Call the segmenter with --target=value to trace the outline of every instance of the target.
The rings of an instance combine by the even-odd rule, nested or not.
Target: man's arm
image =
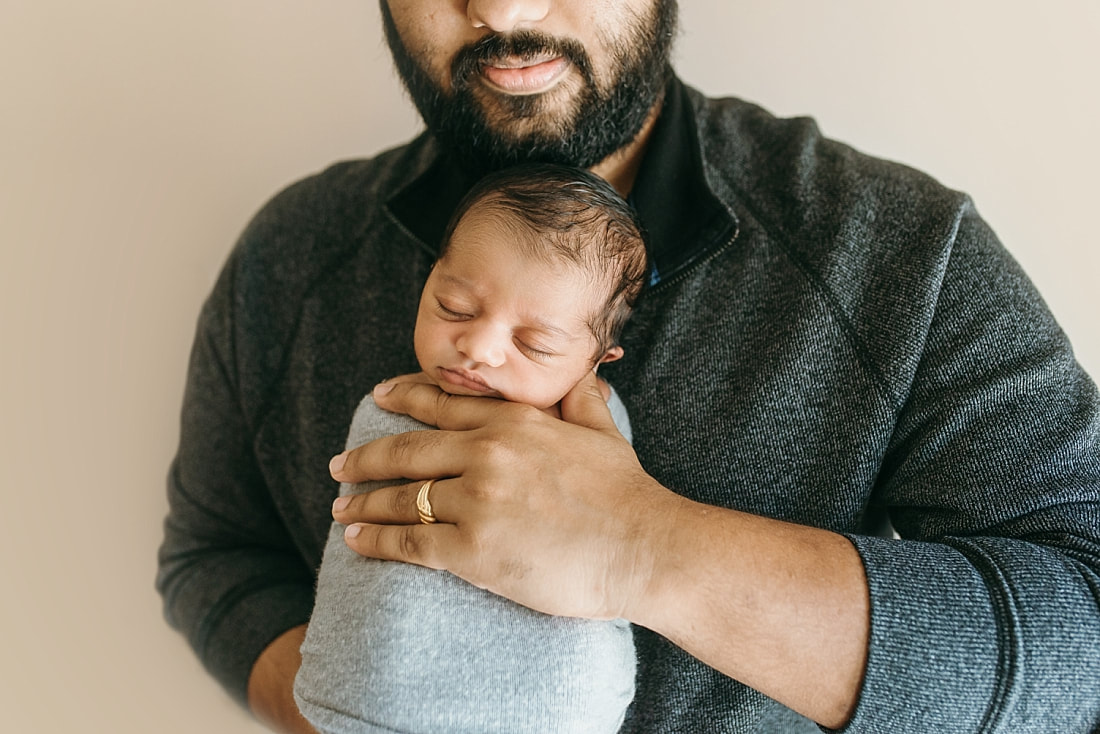
[[[248,704],[258,719],[275,731],[291,734],[316,734],[316,730],[302,716],[293,697],[293,685],[295,676],[301,664],[300,648],[306,632],[306,625],[300,625],[289,630],[280,636],[267,647],[257,660],[250,675],[248,685]]]
[[[589,378],[563,402],[564,423],[524,406],[452,397],[426,385],[388,384],[389,394],[375,394],[379,404],[455,431],[434,433],[427,441],[411,435],[369,444],[348,454],[337,478],[379,476],[397,471],[419,478],[448,477],[433,485],[431,500],[441,525],[400,524],[416,522],[415,497],[419,482],[352,498],[335,515],[337,521],[378,523],[349,527],[349,544],[360,553],[447,569],[480,586],[547,613],[598,618],[622,617],[661,633],[703,661],[824,724],[837,727],[847,720],[859,696],[868,636],[867,590],[859,557],[849,540],[836,534],[698,504],[664,489],[643,472],[628,444],[615,433],[595,380]]]
[[[401,385],[378,399],[383,407],[445,422],[434,446],[421,446],[399,437],[348,454],[346,472],[387,472],[412,478],[447,477],[432,488],[433,501],[455,525],[437,528],[364,526],[350,544],[364,552],[448,567],[535,608],[585,615],[620,613],[667,636],[716,668],[825,724],[851,709],[850,731],[876,731],[888,726],[917,730],[1089,731],[1100,721],[1100,429],[1100,398],[1038,294],[971,208],[960,222],[920,343],[882,344],[884,357],[912,358],[913,370],[896,388],[899,403],[870,492],[873,504],[888,510],[902,540],[827,533],[692,503],[665,491],[598,431],[599,422],[564,414],[579,425],[543,425],[530,417]],[[376,498],[385,504],[336,515],[343,522],[416,523],[415,513],[401,519],[393,508],[412,506],[413,484],[402,495]],[[853,692],[852,682],[864,656],[862,688]],[[816,488],[828,503],[832,487]]]
[[[665,490],[643,473],[634,456],[605,431],[600,400],[580,390],[562,405],[566,423],[546,421],[519,406],[444,395],[426,386],[386,385],[376,399],[383,407],[441,424],[430,443],[402,435],[368,445],[334,459],[335,476],[440,477],[430,496],[441,525],[416,525],[416,482],[354,500],[334,513],[348,527],[347,542],[362,554],[444,568],[504,596],[549,613],[596,617],[622,616],[658,632],[712,666],[829,727],[849,723],[852,731],[876,731],[888,723],[979,731],[994,729],[1088,731],[1100,718],[1100,610],[1100,557],[1097,447],[1100,436],[1095,387],[1079,377],[1080,401],[1068,387],[1068,377],[1048,389],[1064,396],[1050,409],[1066,416],[1067,426],[1046,421],[1047,433],[1068,436],[1062,446],[1028,447],[1038,433],[1014,439],[1021,447],[982,443],[1011,464],[1001,484],[987,474],[956,478],[990,496],[982,502],[935,488],[935,471],[946,466],[972,472],[963,456],[949,462],[942,453],[930,452],[930,466],[914,487],[913,467],[891,462],[897,502],[939,502],[925,510],[900,506],[901,533],[928,540],[910,541],[840,535],[695,503]],[[995,364],[993,395],[1004,395],[1004,372]],[[1024,371],[1021,380],[1036,391],[1035,373]],[[1001,424],[1001,412],[990,407],[989,423]],[[910,435],[897,440],[921,455]],[[975,431],[976,413],[961,430]],[[947,502],[961,503],[957,511],[943,512]],[[955,440],[973,440],[973,434],[954,433]],[[1030,410],[1030,395],[1017,409]]]
[[[291,540],[255,458],[252,442],[254,432],[243,412],[233,348],[233,289],[235,262],[231,258],[203,309],[191,356],[181,420],[180,446],[168,478],[169,509],[158,559],[157,589],[163,596],[166,619],[183,633],[205,666],[239,703],[247,700],[248,681],[258,657],[278,636],[308,620],[313,601],[313,575]]]

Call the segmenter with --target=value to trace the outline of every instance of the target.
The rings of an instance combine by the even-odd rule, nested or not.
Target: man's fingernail
[[[344,467],[346,463],[348,455],[347,450],[331,458],[329,466],[330,474],[334,475],[340,472]]]
[[[361,531],[361,526],[352,524],[348,526],[345,530],[345,538],[349,539],[353,539],[357,537]]]
[[[339,497],[333,502],[332,509],[333,513],[344,511],[350,503],[351,498],[347,496]]]
[[[383,382],[375,386],[373,390],[373,396],[383,396],[389,393],[394,388],[394,383]]]

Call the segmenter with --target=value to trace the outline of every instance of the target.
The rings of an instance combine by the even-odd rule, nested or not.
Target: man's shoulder
[[[945,186],[931,176],[912,167],[861,152],[850,145],[825,136],[811,117],[781,118],[754,104],[733,98],[715,99],[691,92],[705,173],[713,190],[741,215],[750,217],[769,235],[811,263],[824,257],[845,256],[833,249],[844,244],[875,242],[876,252],[905,252],[914,257],[939,260],[943,248],[948,247],[961,219],[974,211],[969,196]],[[924,242],[927,251],[912,250],[916,241]],[[857,246],[848,256],[866,255]]]
[[[740,224],[742,254],[792,264],[812,290],[818,291],[857,349],[890,384],[902,384],[914,355],[901,359],[906,345],[919,343],[930,319],[944,275],[963,233],[990,264],[1007,261],[1002,248],[991,238],[974,240],[978,217],[969,197],[910,167],[862,153],[851,146],[824,136],[811,117],[780,118],[753,104],[731,99],[709,99],[696,94],[693,99],[705,174],[712,189],[736,213]]]
[[[341,161],[291,184],[272,197],[255,215],[242,235],[239,245],[248,256],[279,259],[286,256],[285,248],[290,247],[300,256],[302,247],[337,248],[353,239],[378,217],[383,216],[386,201],[429,165],[434,156],[433,145],[424,135],[406,144],[390,149],[370,158]]]
[[[731,97],[709,97],[689,88],[701,149],[709,174],[751,198],[754,192],[766,192],[773,198],[776,191],[788,191],[795,201],[805,206],[853,197],[894,197],[903,192],[910,201],[941,202],[954,210],[966,199],[965,195],[944,186],[933,177],[910,166],[865,153],[850,144],[825,136],[814,118],[807,116],[781,117],[754,103]]]
[[[325,322],[316,318],[303,322],[303,310],[311,303],[318,309],[323,299],[326,317],[332,322],[353,317],[343,307],[352,301],[340,297],[367,287],[359,277],[364,263],[385,263],[409,243],[396,235],[398,228],[386,215],[385,203],[407,178],[416,176],[430,153],[422,138],[369,159],[341,162],[291,184],[266,203],[247,225],[225,263],[204,309],[205,323],[216,325],[222,339],[233,339],[239,368],[265,380],[282,369],[290,340],[299,338],[304,323],[312,330]]]
[[[316,282],[344,266],[366,248],[376,247],[379,258],[386,258],[394,226],[386,210],[386,201],[408,181],[423,171],[434,157],[433,144],[423,136],[407,144],[381,153],[369,159],[341,161],[289,185],[262,206],[242,232],[225,265],[222,279],[231,284],[237,303],[247,310],[261,309],[270,315],[293,319],[298,305]]]

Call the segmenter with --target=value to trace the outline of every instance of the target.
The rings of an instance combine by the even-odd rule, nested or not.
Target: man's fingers
[[[375,387],[372,394],[377,405],[387,411],[406,414],[424,423],[446,430],[467,430],[481,426],[488,422],[505,403],[499,400],[476,397],[450,395],[435,385],[416,381],[399,381],[395,380],[382,383]]]
[[[561,411],[562,419],[571,423],[603,431],[617,432],[599,380],[594,372],[588,372],[561,400]]]
[[[426,479],[458,475],[461,467],[452,451],[453,444],[460,440],[460,436],[440,431],[419,430],[382,437],[364,445],[344,452],[334,458],[330,464],[330,472],[335,480],[352,483],[402,478],[413,479]]]
[[[382,384],[391,383],[395,384],[400,383],[415,382],[427,384],[436,384],[423,372],[418,372],[398,376],[384,380]]]
[[[456,526],[443,524],[390,525],[354,524],[345,529],[345,541],[352,550],[364,556],[386,560],[400,561],[437,569],[447,569],[446,560],[449,556],[447,549],[455,547],[459,537]]]
[[[406,413],[422,422],[440,427],[440,431],[415,431],[383,437],[364,445],[338,454],[330,464],[330,472],[335,479],[351,483],[398,478],[423,479],[462,475],[477,449],[473,431],[490,423],[496,418],[509,416],[521,420],[528,419],[533,408],[490,398],[449,395],[434,385],[414,381],[382,383],[374,389],[375,402],[384,410]]]
[[[360,494],[340,497],[333,504],[332,512],[334,520],[345,525],[364,523],[387,525],[412,525],[420,522],[416,500],[425,481],[395,485]],[[458,518],[450,511],[454,505],[454,493],[458,488],[457,480],[435,480],[428,489],[427,498],[433,514],[439,523],[454,523]]]

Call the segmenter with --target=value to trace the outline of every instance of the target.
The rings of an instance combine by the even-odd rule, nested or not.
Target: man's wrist
[[[644,510],[635,514],[636,525],[626,533],[629,540],[624,574],[624,588],[621,617],[635,624],[658,631],[669,608],[670,579],[675,576],[680,553],[677,549],[676,535],[684,530],[682,519],[687,513],[690,501],[660,485],[653,478],[646,476],[653,487],[642,490],[646,496]]]

